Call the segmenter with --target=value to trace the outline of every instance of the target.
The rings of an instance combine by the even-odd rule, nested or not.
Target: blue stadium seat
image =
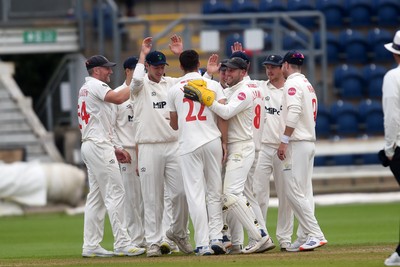
[[[380,164],[379,158],[377,153],[371,153],[373,154],[367,153],[369,154],[363,154],[359,156],[361,156],[362,164],[366,165],[375,164]]]
[[[358,31],[350,29],[345,30],[340,32],[339,37],[341,45],[343,48],[347,62],[352,63],[357,63],[364,64],[369,60],[368,55],[369,48],[368,43],[368,38]]]
[[[299,32],[294,31],[290,31],[290,32],[284,35],[283,40],[283,49],[286,50],[300,50],[305,49],[308,42],[307,41],[307,37],[303,34]]]
[[[326,107],[326,106],[320,103],[318,106],[316,122],[316,132],[317,138],[329,138],[332,132],[331,131],[331,115],[329,111]]]
[[[368,33],[368,38],[369,46],[372,52],[372,55],[374,62],[392,62],[393,58],[392,53],[388,51],[388,50],[384,48],[384,44],[389,43],[393,41],[393,37],[391,33],[389,31],[378,28],[373,28],[375,29],[371,29]]]
[[[204,0],[202,6],[202,10],[203,14],[207,15],[210,14],[230,14],[231,10],[223,1],[219,0]],[[206,22],[207,24],[218,25],[226,25],[230,24],[230,20],[210,20]]]
[[[341,45],[337,37],[334,33],[328,31],[327,33],[326,31],[326,43],[327,57],[328,63],[332,64],[338,62],[340,58],[341,49]],[[321,43],[320,45],[321,40],[319,31],[317,31],[313,33],[314,37],[315,48],[320,49],[321,47]]]
[[[365,131],[366,136],[375,136],[384,134],[383,119],[383,111],[381,102],[375,100],[367,99],[360,102],[358,108],[361,123],[364,125]]]
[[[353,66],[344,64],[335,68],[334,75],[334,79],[335,87],[339,90],[338,92],[340,97],[346,100],[350,99],[354,99],[361,98],[364,94],[364,79],[360,70]]]
[[[350,102],[346,102],[342,100],[338,100],[331,105],[330,109],[331,113],[332,121],[335,126],[335,132],[337,136],[342,137],[354,137],[360,134],[359,128],[360,124],[359,115],[357,109]]]
[[[355,163],[355,156],[353,155],[335,155],[337,156],[332,156],[332,164],[337,166],[341,166],[343,165],[345,166],[350,165],[354,165]]]
[[[343,0],[317,0],[316,3],[316,9],[322,12],[325,16],[325,17],[327,28],[340,28],[344,26],[344,19],[343,19],[346,15],[346,10],[343,4]]]
[[[371,19],[373,14],[373,6],[371,0],[351,0],[347,1],[348,5],[348,9],[350,22],[350,26],[353,27],[366,26],[370,26],[372,22]]]
[[[327,164],[327,157],[325,156],[315,156],[314,159],[314,166],[326,166]]]
[[[225,54],[228,58],[232,53],[231,47],[235,42],[239,42],[243,44],[244,44],[244,39],[242,35],[238,33],[233,33],[229,35],[228,35],[225,40]]]
[[[288,0],[287,3],[288,11],[311,11],[315,10],[315,6],[311,0]],[[310,17],[302,17],[294,18],[297,22],[305,27],[310,28],[315,28],[316,26],[316,18],[317,17],[314,16]]]
[[[259,4],[258,6],[259,12],[283,12],[287,10],[287,4],[280,0],[259,0]],[[271,24],[273,21],[273,19],[263,19],[259,22]]]
[[[260,0],[259,3],[259,8],[260,12],[279,12],[286,11],[287,9],[287,5],[285,5],[283,1],[279,0]]]
[[[375,9],[377,13],[377,22],[379,26],[389,26],[398,27],[398,26],[400,22],[400,2],[397,0],[375,0]]]
[[[362,72],[367,88],[367,96],[370,98],[381,98],[382,96],[382,88],[383,78],[387,71],[385,67],[373,64],[370,64],[364,67],[363,66]]]
[[[251,0],[232,0],[231,5],[232,13],[258,13],[259,11],[257,5]],[[240,24],[246,25],[250,24],[250,20],[248,19],[243,19],[239,20],[236,20],[234,21]]]

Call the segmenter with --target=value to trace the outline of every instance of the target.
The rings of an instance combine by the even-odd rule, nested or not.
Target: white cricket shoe
[[[82,257],[86,257],[90,258],[97,257],[113,257],[114,255],[114,253],[103,248],[99,245],[94,249],[83,249],[82,253]]]
[[[261,239],[257,241],[258,240],[250,240],[248,245],[244,248],[242,249],[242,253],[247,254],[254,253],[262,246],[268,241],[269,237],[270,236],[266,236],[268,235],[261,237]]]
[[[164,238],[161,243],[160,245],[160,249],[162,254],[168,254],[175,253],[179,252],[179,248],[178,247],[173,241],[168,239],[169,238]]]
[[[186,236],[185,238],[181,238],[175,235],[174,234],[171,230],[167,230],[166,235],[169,239],[173,241],[178,246],[181,251],[187,254],[193,253],[193,248],[189,241],[189,238]]]
[[[197,247],[194,251],[196,256],[209,256],[214,254],[214,251],[208,246],[204,246],[200,247]]]
[[[328,243],[328,241],[324,238],[319,239],[315,237],[311,236],[309,237],[308,237],[306,242],[299,247],[300,252],[301,251],[305,251],[312,250],[316,248],[320,247]]]
[[[162,255],[162,253],[159,245],[154,243],[152,244],[151,244],[147,251],[146,256],[149,257],[158,257]]]
[[[385,266],[400,266],[400,257],[398,253],[397,252],[393,252],[395,253],[392,253],[390,257],[387,258],[384,262]]]
[[[292,244],[289,242],[284,242],[280,244],[280,249],[282,252],[286,252],[287,250],[286,249]]]
[[[114,255],[117,256],[137,256],[145,253],[147,249],[141,248],[135,245],[130,245],[132,246],[128,246],[120,248],[114,249]]]
[[[242,245],[233,245],[228,249],[227,250],[227,254],[242,254]]]
[[[261,253],[274,249],[276,247],[272,239],[269,237],[267,241],[262,245],[261,246],[260,248],[256,250],[256,253]]]
[[[291,252],[298,252],[300,251],[300,247],[303,243],[304,245],[304,241],[297,239],[296,240],[287,247],[286,246],[286,251]]]
[[[229,239],[227,235],[223,235],[223,237],[222,242],[226,250],[227,249],[228,249],[232,247],[232,243],[230,239]]]

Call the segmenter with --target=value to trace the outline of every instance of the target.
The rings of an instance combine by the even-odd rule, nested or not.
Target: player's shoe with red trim
[[[300,246],[305,243],[304,242],[303,240],[296,239],[298,240],[296,240],[287,247],[286,246],[286,251],[291,252],[299,252],[300,250]]]
[[[306,242],[299,247],[300,252],[301,251],[305,251],[312,250],[316,248],[320,247],[328,243],[328,241],[324,238],[322,237],[321,239],[311,236],[309,237],[308,237]]]
[[[400,266],[400,257],[398,253],[396,252],[394,252],[394,253],[384,261],[385,266]]]
[[[187,254],[193,253],[193,249],[191,244],[190,244],[188,236],[182,238],[175,235],[174,234],[171,230],[167,230],[166,235],[169,239],[173,241],[178,246],[181,251]]]
[[[98,246],[94,249],[83,249],[82,254],[83,257],[87,257],[89,258],[96,257],[113,257],[114,255],[114,253],[105,249],[100,246]]]
[[[114,255],[117,256],[137,256],[145,253],[146,251],[146,249],[138,247],[139,246],[134,245],[130,245],[125,247],[114,249]]]

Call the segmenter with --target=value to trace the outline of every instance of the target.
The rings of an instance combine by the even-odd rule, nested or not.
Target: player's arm
[[[174,130],[178,130],[179,126],[178,128],[178,115],[176,111],[171,111],[170,114],[170,125]]]
[[[228,136],[228,120],[225,120],[218,116],[217,123],[217,125],[221,133],[221,140],[223,152],[223,157],[222,162],[225,163],[227,159],[228,152],[227,148]]]
[[[247,108],[249,104],[252,100],[252,98],[251,94],[247,94],[243,91],[239,94],[245,94],[246,96],[244,100],[241,100],[236,97],[227,104],[225,105],[220,103],[216,101],[213,101],[212,105],[208,107],[219,116],[224,119],[228,120]]]
[[[399,108],[400,99],[398,95],[393,93],[394,88],[398,88],[394,81],[397,81],[392,76],[391,78],[387,75],[385,75],[382,86],[383,96],[382,103],[384,118],[384,128],[385,146],[384,148],[385,154],[391,161],[395,152],[397,135],[400,129],[400,106]]]
[[[131,95],[135,95],[140,91],[143,89],[143,81],[145,74],[145,59],[148,53],[150,53],[152,46],[152,37],[148,37],[143,40],[140,53],[138,62],[135,68],[130,85]]]
[[[109,90],[106,94],[104,98],[104,101],[118,105],[123,103],[129,99],[130,97],[130,89],[129,87],[125,87],[125,88],[117,92],[113,90]]]
[[[278,149],[278,157],[280,160],[284,160],[286,157],[286,152],[288,145],[290,137],[293,133],[295,129],[286,125],[284,132],[281,138],[281,142]]]

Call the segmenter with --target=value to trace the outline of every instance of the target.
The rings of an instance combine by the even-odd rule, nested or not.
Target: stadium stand
[[[301,11],[310,11],[315,10],[315,9],[313,1],[309,0],[288,0],[287,3],[288,11],[294,11],[292,12]],[[305,27],[310,28],[315,28],[317,25],[314,17],[301,17],[295,19],[297,22]]]
[[[400,2],[397,0],[375,0],[375,9],[377,13],[377,24],[380,26],[395,26],[399,25],[400,19]]]
[[[338,100],[331,105],[330,110],[335,131],[335,133],[339,138],[350,137],[356,137],[360,135],[360,121],[358,112],[356,108],[352,103],[341,100]]]
[[[332,121],[331,114],[327,107],[322,103],[319,103],[317,112],[316,127],[316,132],[317,138],[326,138],[330,137],[332,131],[331,127]]]
[[[203,0],[202,7],[202,13],[206,15],[211,14],[209,15],[216,14],[230,14],[232,11],[229,6],[222,2],[217,0]],[[228,25],[230,24],[230,20],[210,20],[205,23],[212,25]]]
[[[334,72],[334,77],[335,85],[338,89],[338,95],[339,97],[347,100],[361,98],[364,94],[363,90],[364,88],[364,80],[360,70],[354,66],[345,64],[344,64],[337,67]]]
[[[387,71],[387,70],[388,69],[381,65],[376,65],[372,63],[367,65],[362,68],[362,73],[365,83],[365,87],[367,90],[366,96],[369,98],[380,99],[382,95],[382,88],[383,78]]]
[[[341,0],[317,0],[316,3],[316,9],[321,11],[325,16],[326,24],[328,28],[328,29],[341,28],[345,25],[345,22],[343,18],[346,16],[346,10],[343,5]]]
[[[346,62],[351,63],[367,63],[368,59],[368,54],[369,48],[367,39],[362,32],[349,28],[344,30],[339,33],[339,38],[344,54]]]
[[[380,101],[373,100],[369,99],[365,99],[359,103],[358,108],[358,112],[360,117],[360,121],[363,125],[364,131],[367,136],[381,136],[384,134],[383,121],[383,114],[382,105]]]
[[[392,54],[384,48],[384,44],[391,42],[392,42],[393,38],[392,33],[386,30],[379,28],[375,28],[368,31],[367,36],[369,45],[369,49],[372,53],[372,58],[374,62],[387,62],[392,61]]]
[[[350,1],[345,1],[347,4],[347,9],[349,13],[349,23],[351,27],[368,26],[370,26],[372,22],[373,9],[372,2],[369,0],[348,0]]]

